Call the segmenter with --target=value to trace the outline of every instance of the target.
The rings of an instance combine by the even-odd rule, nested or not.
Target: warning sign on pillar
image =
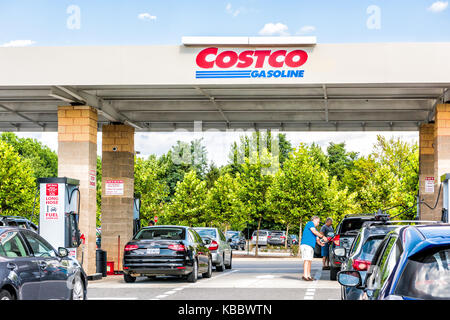
[[[124,194],[124,181],[122,180],[106,180],[105,187],[105,195],[108,196],[118,195],[120,196]]]
[[[425,193],[434,193],[434,177],[426,177],[425,180]]]

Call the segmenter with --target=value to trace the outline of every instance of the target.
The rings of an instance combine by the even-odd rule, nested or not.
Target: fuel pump
[[[141,200],[139,197],[135,196],[134,200],[133,211],[133,217],[134,215],[133,222],[133,235],[134,235],[139,231],[141,227],[140,218],[140,212]]]
[[[450,187],[449,189],[450,173],[449,175],[448,173],[441,176],[441,182],[443,185],[443,203],[442,216],[442,220],[445,224],[450,222],[449,218],[450,196]]]
[[[39,234],[43,237],[55,248],[63,247],[68,249],[70,256],[76,258],[77,249],[81,243],[81,234],[78,226],[80,209],[80,201],[79,180],[64,177],[62,178],[39,178],[38,181],[40,192],[40,205],[39,228]]]

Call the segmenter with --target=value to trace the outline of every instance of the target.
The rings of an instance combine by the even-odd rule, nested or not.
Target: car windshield
[[[401,276],[397,287],[394,294],[413,298],[424,299],[450,299],[450,247],[446,247],[441,249],[426,253],[417,255],[409,259]]]
[[[362,228],[363,223],[367,221],[368,220],[360,219],[348,219],[343,221],[340,229],[340,233],[344,234],[352,231],[356,233],[358,230]]]
[[[182,228],[146,228],[141,230],[140,230],[138,234],[133,238],[136,240],[185,240],[185,230]]]
[[[235,237],[239,236],[239,232],[235,231],[227,231],[226,235],[229,237]]]
[[[271,236],[283,236],[283,233],[281,232],[273,232],[272,231]]]
[[[359,257],[359,259],[367,261],[372,261],[373,258],[378,247],[382,241],[384,237],[385,236],[379,236],[375,237],[369,237],[363,245]]]
[[[216,230],[214,229],[194,229],[202,238],[207,237],[212,238],[216,238],[217,236]]]

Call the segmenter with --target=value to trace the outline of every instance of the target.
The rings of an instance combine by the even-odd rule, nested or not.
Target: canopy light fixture
[[[185,46],[262,46],[266,47],[275,46],[290,46],[294,47],[305,46],[313,46],[317,44],[317,39],[315,36],[303,37],[294,37],[296,36],[288,37],[192,37],[188,36],[186,37],[182,37],[182,44]]]

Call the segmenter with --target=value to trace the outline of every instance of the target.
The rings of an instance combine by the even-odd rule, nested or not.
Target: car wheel
[[[221,272],[223,272],[225,268],[224,261],[224,256],[223,256],[219,265],[216,265],[216,271]]]
[[[84,287],[83,283],[80,277],[78,275],[74,280],[72,285],[73,285],[71,292],[71,300],[84,300],[86,299]]]
[[[194,259],[193,270],[189,275],[188,274],[187,281],[191,283],[195,283],[197,281],[198,275],[198,267],[196,259],[195,261]]]
[[[136,281],[136,277],[134,277],[128,274],[124,274],[124,281],[127,283],[134,283]]]
[[[210,257],[208,260],[208,270],[207,272],[202,274],[202,277],[205,278],[211,278],[212,274],[212,262]]]
[[[232,253],[230,253],[230,260],[229,265],[226,265],[225,268],[228,269],[232,269]]]
[[[11,295],[7,290],[0,290],[0,300],[14,300],[14,299]]]
[[[339,270],[340,269],[331,267],[330,270],[330,280],[335,280],[333,281],[337,280],[337,274]]]

